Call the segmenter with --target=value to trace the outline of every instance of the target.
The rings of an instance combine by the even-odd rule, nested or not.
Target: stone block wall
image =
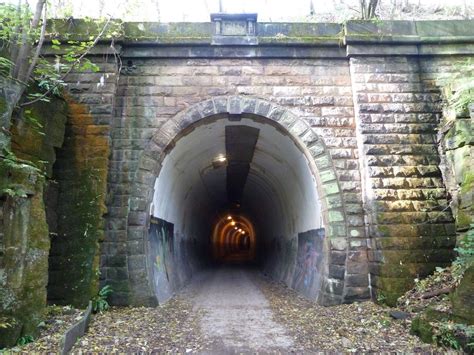
[[[238,95],[261,98],[279,105],[305,120],[324,141],[333,160],[337,174],[338,189],[342,190],[351,240],[346,239],[346,229],[331,228],[327,233],[330,238],[335,237],[338,241],[330,274],[338,275],[334,287],[341,282],[341,290],[347,299],[369,296],[367,270],[366,245],[361,198],[360,178],[350,75],[348,62],[344,59],[210,59],[144,59],[132,58],[124,60],[130,68],[120,78],[116,101],[114,125],[112,133],[112,155],[109,179],[110,204],[107,237],[111,245],[127,245],[127,249],[105,256],[110,261],[105,268],[108,277],[106,282],[125,292],[114,295],[120,298],[119,302],[127,302],[130,296],[129,285],[135,290],[146,290],[147,286],[143,274],[145,263],[145,247],[139,235],[127,235],[127,218],[134,218],[128,211],[130,207],[133,211],[137,206],[128,206],[131,188],[148,188],[149,182],[133,180],[142,153],[155,132],[166,122],[191,105],[213,98],[228,95]],[[347,279],[346,289],[342,291],[341,275]],[[143,294],[132,296],[138,300],[148,297]],[[146,204],[146,201],[133,201],[133,204]],[[349,256],[347,263],[345,257],[348,252]],[[144,223],[140,218],[137,223]]]
[[[117,66],[113,56],[107,57],[108,49],[99,47],[97,51],[103,50],[104,57],[91,57],[92,61],[99,66],[99,71],[74,73],[67,77],[70,90],[67,96],[68,108],[68,118],[64,145],[58,153],[58,160],[54,167],[54,177],[57,182],[56,201],[56,229],[52,237],[52,245],[49,262],[49,274],[48,295],[49,301],[58,304],[71,304],[81,307],[87,306],[88,301],[98,292],[100,273],[100,258],[99,245],[104,239],[107,187],[107,177],[109,166],[110,132],[115,92]]]
[[[428,275],[437,266],[448,265],[454,256],[455,232],[452,224],[453,219],[447,203],[446,192],[439,165],[440,160],[436,144],[436,138],[441,100],[439,91],[431,91],[425,86],[421,77],[419,58],[406,56],[351,58],[351,69],[361,153],[363,158],[364,192],[370,242],[369,249],[369,261],[372,287],[378,299],[393,305],[402,293],[412,286],[414,278]]]

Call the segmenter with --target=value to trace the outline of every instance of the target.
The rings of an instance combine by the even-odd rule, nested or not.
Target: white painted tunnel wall
[[[220,154],[225,154],[225,125],[245,125],[258,128],[260,132],[242,199],[242,210],[253,222],[257,231],[257,244],[264,247],[272,238],[283,238],[287,240],[297,237],[298,233],[323,227],[320,201],[316,187],[316,182],[307,159],[291,138],[272,125],[245,118],[239,121],[232,121],[222,118],[214,121],[203,122],[188,134],[180,138],[174,147],[164,159],[160,173],[156,180],[153,201],[150,208],[150,214],[174,224],[175,239],[184,238],[188,240],[196,238],[204,245],[208,245],[213,222],[219,213],[223,213],[222,208],[227,199],[225,166],[216,169],[212,167],[212,160]],[[294,265],[297,260],[276,260],[272,264]],[[265,255],[266,250],[260,248],[260,255]],[[194,268],[199,264],[193,262]]]

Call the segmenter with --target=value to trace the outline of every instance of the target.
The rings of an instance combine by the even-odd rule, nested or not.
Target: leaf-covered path
[[[116,308],[94,317],[87,335],[78,342],[72,351],[131,352],[219,353],[253,353],[257,352],[274,353],[308,353],[321,351],[368,352],[436,352],[436,348],[424,344],[417,338],[408,334],[407,321],[393,320],[388,317],[388,310],[369,302],[331,307],[323,307],[307,301],[288,288],[264,278],[256,271],[229,267],[203,273],[195,277],[190,285],[182,292],[164,305],[156,308]]]

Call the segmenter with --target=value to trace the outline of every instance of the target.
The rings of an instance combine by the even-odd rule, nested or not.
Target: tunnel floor
[[[423,343],[416,337],[409,334],[409,322],[391,319],[388,315],[389,309],[378,306],[371,302],[357,303],[328,307],[320,306],[301,297],[292,290],[270,280],[255,269],[233,265],[214,268],[196,275],[188,286],[163,305],[155,308],[136,307],[114,308],[93,318],[87,334],[81,338],[73,349],[73,353],[86,352],[118,352],[122,353],[157,352],[216,354],[251,353],[312,353],[320,351],[339,352],[416,352],[431,353],[439,349]]]

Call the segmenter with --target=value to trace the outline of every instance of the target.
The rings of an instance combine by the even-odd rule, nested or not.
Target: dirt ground
[[[443,349],[424,344],[416,337],[409,334],[409,320],[395,320],[388,317],[389,309],[368,302],[330,307],[319,306],[301,297],[291,290],[262,276],[255,270],[227,267],[203,273],[195,277],[190,285],[164,305],[156,308],[113,308],[109,311],[95,316],[86,335],[74,347],[73,352],[158,352],[219,354],[227,353],[313,353],[321,351],[338,352],[398,352],[445,353]]]

